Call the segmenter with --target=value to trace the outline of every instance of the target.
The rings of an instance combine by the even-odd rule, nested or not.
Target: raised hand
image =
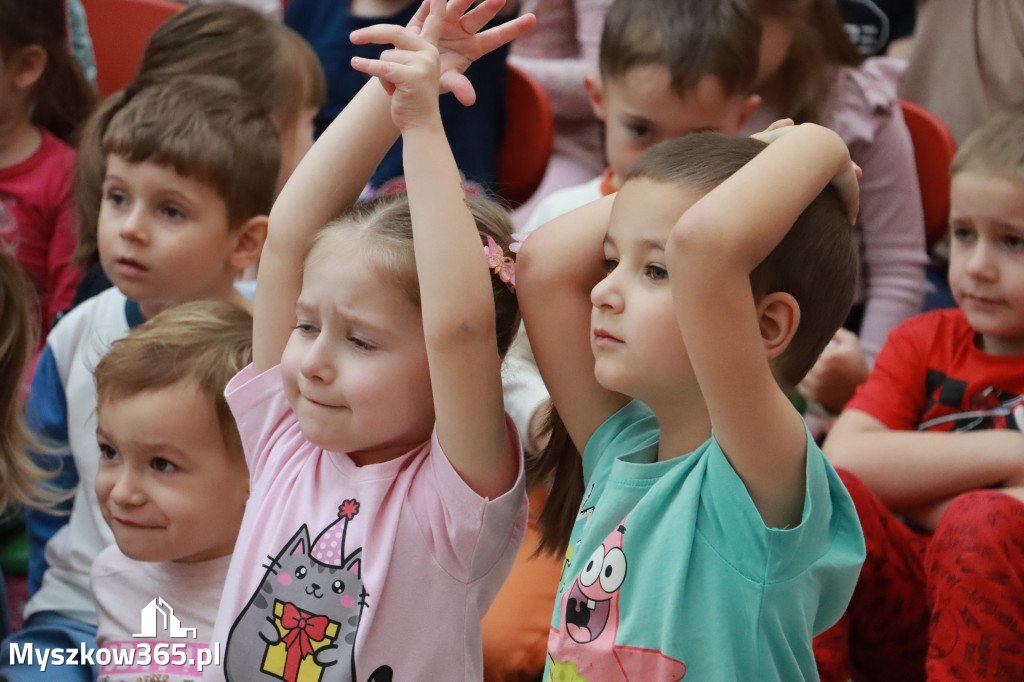
[[[533,26],[536,20],[531,13],[510,20],[483,32],[479,32],[497,13],[505,5],[505,0],[486,0],[467,12],[473,0],[449,0],[442,16],[439,32],[432,35],[431,42],[437,46],[440,58],[440,74],[441,92],[452,92],[461,103],[468,106],[475,102],[476,94],[471,82],[464,76],[464,72],[473,61],[514,39]],[[424,0],[406,28],[415,33],[423,34],[430,15],[437,16],[433,7],[435,0]],[[354,31],[349,38],[356,44],[374,43],[379,44],[394,43],[381,33],[383,25]]]
[[[392,98],[391,115],[395,125],[404,131],[425,123],[440,125],[440,117],[437,100],[440,86],[440,57],[436,43],[441,34],[445,22],[446,8],[444,0],[428,0],[429,12],[419,29],[385,24],[375,26],[359,31],[360,35],[375,43],[392,43],[394,48],[383,51],[378,59],[352,57],[352,66],[357,70],[378,78]]]

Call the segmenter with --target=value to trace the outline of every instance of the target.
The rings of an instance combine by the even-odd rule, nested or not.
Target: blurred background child
[[[95,94],[68,50],[67,17],[64,0],[0,0],[0,247],[12,254],[29,275],[38,297],[39,326],[44,337],[58,312],[69,306],[81,275],[71,262],[76,247],[72,187],[75,145],[79,128],[95,104]]]
[[[30,545],[29,588],[31,597],[25,611],[25,629],[14,637],[38,647],[93,645],[95,635],[95,611],[88,579],[93,558],[114,540],[95,497],[94,482],[100,456],[95,437],[96,394],[91,372],[111,343],[166,308],[187,301],[210,298],[223,299],[245,309],[250,304],[233,286],[240,272],[257,261],[266,233],[266,223],[278,176],[280,151],[275,128],[263,108],[230,79],[212,76],[182,76],[122,94],[101,135],[107,161],[98,227],[99,258],[116,285],[66,314],[50,334],[35,373],[27,413],[32,429],[61,446],[61,473],[53,485],[77,491],[70,518],[32,513],[28,517]],[[7,669],[9,637],[0,659],[0,672],[15,681],[32,670]]]
[[[797,122],[816,122],[838,132],[850,150],[853,161],[864,170],[861,180],[861,210],[856,227],[860,236],[861,262],[857,298],[849,319],[798,388],[806,398],[823,406],[828,413],[837,414],[867,373],[869,367],[893,326],[920,312],[925,288],[926,255],[924,222],[912,143],[900,110],[896,90],[903,63],[889,58],[864,59],[850,42],[834,0],[751,0],[763,23],[757,91],[765,100],[743,129],[750,134],[781,118],[790,118]]]
[[[146,46],[134,82],[135,90],[181,75],[214,75],[233,79],[269,113],[281,144],[281,160],[276,189],[280,190],[295,166],[312,144],[313,118],[325,99],[324,75],[316,56],[301,37],[280,23],[252,9],[231,3],[218,2],[207,5],[192,6],[171,17],[154,32]],[[76,203],[81,217],[76,261],[87,273],[75,297],[76,304],[110,286],[110,280],[100,267],[97,248],[97,227],[107,155],[102,150],[102,131],[121,101],[123,95],[116,93],[109,96],[91,117],[83,131],[75,179]]]
[[[348,37],[352,31],[378,24],[406,25],[423,2],[416,0],[289,0],[283,22],[309,41],[323,65],[327,83],[327,99],[316,118],[316,136],[320,135],[368,80],[366,75],[350,68],[352,57],[372,59],[378,58],[384,46],[372,44],[352,45]],[[474,85],[475,97],[472,107],[463,106],[454,96],[445,93],[441,101],[442,118],[460,173],[480,191],[492,191],[497,179],[497,155],[504,136],[506,61],[509,47],[503,46],[482,56],[469,67],[467,75]],[[385,156],[370,180],[370,189],[376,191],[403,175],[402,141],[398,140]],[[494,24],[507,20],[517,13],[518,0],[509,0],[499,14]]]
[[[540,201],[554,191],[583,183],[600,174],[605,165],[601,123],[594,114],[585,83],[585,78],[597,72],[600,39],[605,16],[612,0],[523,0],[522,9],[535,15],[538,21],[534,27],[512,43],[508,62],[532,76],[544,87],[549,99],[554,120],[553,146],[544,179],[528,201],[516,209],[514,216],[517,224],[523,225]]]
[[[46,471],[36,465],[29,456],[29,450],[39,451],[42,446],[24,424],[24,396],[22,378],[37,347],[38,319],[35,308],[36,297],[34,287],[18,263],[9,255],[0,250],[0,319],[4,320],[0,328],[0,515],[24,506],[45,508],[64,497],[40,485],[49,477]],[[0,634],[6,638],[10,631],[9,607],[2,574],[0,574]]]
[[[1024,680],[1024,659],[1021,649],[1024,614],[1024,543],[1024,277],[1024,106],[996,116],[967,139],[952,163],[949,284],[959,308],[931,311],[907,321],[892,331],[869,377],[836,422],[823,446],[854,498],[867,543],[868,557],[845,618],[817,642],[818,667],[825,682],[857,680]]]
[[[132,682],[151,672],[174,677],[160,679],[202,679],[202,672],[194,663],[210,639],[223,584],[248,495],[248,471],[238,431],[223,394],[229,379],[252,361],[252,316],[226,301],[209,300],[187,303],[168,309],[114,343],[94,371],[97,393],[97,437],[101,454],[95,483],[97,502],[117,542],[98,554],[91,569],[91,584],[97,607],[97,645],[110,649],[136,649],[134,664],[99,666],[103,680]],[[168,642],[166,636],[140,637],[140,614],[157,596],[166,601],[183,627],[196,628],[195,638]],[[167,666],[139,655],[139,645],[147,645],[150,655],[160,643],[166,644],[173,661]]]

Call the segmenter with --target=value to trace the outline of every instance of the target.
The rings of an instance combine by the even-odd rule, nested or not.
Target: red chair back
[[[504,138],[499,150],[497,194],[514,206],[518,206],[530,198],[544,177],[553,144],[554,124],[548,95],[541,84],[529,74],[510,64],[508,68],[506,88],[506,116]]]
[[[99,94],[103,97],[122,89],[134,79],[145,47],[152,33],[167,19],[185,8],[184,4],[167,0],[83,0],[97,66],[97,83]]]
[[[924,213],[928,249],[942,239],[946,233],[950,206],[950,166],[957,149],[956,141],[948,127],[936,114],[913,102],[901,98],[900,103],[903,115],[912,139]]]

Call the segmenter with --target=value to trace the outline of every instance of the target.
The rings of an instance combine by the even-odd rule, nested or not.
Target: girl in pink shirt
[[[224,651],[222,673],[230,680],[301,680],[481,679],[480,620],[512,565],[525,525],[526,505],[517,430],[503,412],[500,363],[518,325],[509,217],[500,207],[485,201],[467,201],[441,122],[437,98],[442,87],[468,105],[475,95],[461,72],[476,58],[515,37],[534,22],[530,14],[478,34],[504,0],[487,0],[468,12],[470,0],[428,0],[406,28],[380,25],[352,33],[354,43],[395,43],[379,60],[353,59],[353,67],[374,77],[317,141],[284,187],[271,213],[269,234],[260,265],[255,306],[254,363],[235,377],[225,392],[237,421],[250,469],[250,497],[230,567],[212,641]],[[352,207],[364,184],[401,131],[409,197],[391,195]]]
[[[0,248],[14,256],[31,278],[39,299],[39,319],[43,334],[47,333],[55,315],[70,305],[79,276],[70,263],[76,246],[71,192],[75,154],[72,144],[79,124],[86,118],[96,98],[68,49],[66,8],[63,0],[0,0]]]

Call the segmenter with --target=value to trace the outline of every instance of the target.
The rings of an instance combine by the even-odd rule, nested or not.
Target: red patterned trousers
[[[849,607],[839,623],[815,639],[814,649],[822,682],[872,681],[895,682],[974,680],[1024,682],[1024,503],[994,490],[980,490],[960,495],[949,505],[933,535],[914,532],[897,519],[860,479],[847,471],[839,472],[855,503],[867,544],[867,557]]]

